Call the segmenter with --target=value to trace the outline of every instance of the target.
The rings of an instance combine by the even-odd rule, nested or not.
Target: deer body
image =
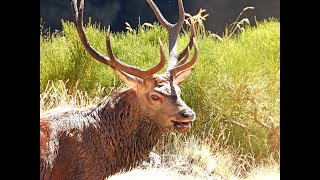
[[[152,148],[163,133],[171,129],[167,127],[160,127],[152,117],[145,113],[143,109],[136,103],[135,95],[133,89],[121,92],[116,92],[96,107],[87,109],[76,110],[77,109],[59,113],[48,117],[44,117],[42,120],[49,119],[51,134],[49,145],[55,147],[52,151],[43,157],[40,162],[40,169],[42,165],[43,178],[48,179],[55,177],[58,179],[102,179],[122,170],[128,170],[136,166],[139,162],[148,157]]]
[[[113,68],[123,82],[127,84],[130,88],[115,91],[102,102],[96,106],[82,109],[71,109],[48,114],[40,117],[40,179],[103,179],[121,171],[127,171],[136,166],[143,160],[148,157],[153,147],[157,142],[161,135],[171,131],[185,132],[191,128],[191,124],[195,119],[195,113],[180,97],[180,85],[193,70],[192,66],[197,58],[197,47],[195,42],[193,25],[190,29],[192,31],[188,45],[179,55],[176,51],[176,40],[184,19],[184,11],[181,0],[178,1],[180,18],[176,25],[169,24],[163,17],[152,0],[147,0],[161,23],[169,31],[169,44],[174,44],[169,50],[170,54],[167,72],[163,74],[154,74],[163,68],[165,64],[165,57],[162,43],[159,39],[161,60],[157,65],[146,71],[126,64],[117,59],[113,54],[110,41],[110,30],[108,30],[106,41],[107,49],[109,57],[100,54],[90,45],[85,35],[82,23],[84,0],[80,2],[79,14],[76,0],[71,1],[75,20],[75,24],[81,41],[88,53],[97,60]],[[191,60],[187,61],[189,54],[189,50],[194,45],[194,54]]]

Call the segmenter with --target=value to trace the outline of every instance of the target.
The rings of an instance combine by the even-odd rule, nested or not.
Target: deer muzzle
[[[192,125],[192,122],[195,120],[196,114],[194,111],[189,108],[188,109],[184,109],[179,112],[177,116],[179,117],[171,121],[175,129],[181,132],[185,132],[191,129]]]

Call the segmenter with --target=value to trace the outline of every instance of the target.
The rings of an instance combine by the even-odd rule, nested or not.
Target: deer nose
[[[194,112],[191,110],[184,110],[180,112],[181,116],[186,119],[193,120],[195,119],[195,112]]]

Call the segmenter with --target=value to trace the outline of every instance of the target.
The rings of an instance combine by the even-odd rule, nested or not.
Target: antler
[[[131,75],[138,77],[142,79],[146,79],[152,77],[152,76],[163,68],[165,64],[165,57],[162,43],[159,38],[159,40],[161,59],[159,63],[155,66],[147,70],[143,70],[139,68],[126,64],[122,62],[114,56],[112,50],[110,40],[110,26],[108,29],[106,40],[107,52],[110,57],[105,56],[95,50],[90,44],[84,32],[83,23],[84,0],[80,1],[79,11],[78,12],[77,4],[77,0],[72,0],[71,3],[73,13],[75,22],[75,25],[81,41],[84,46],[84,47],[89,54],[95,59],[109,66],[114,69],[116,69]]]
[[[196,62],[198,54],[198,51],[194,35],[195,37],[194,24],[191,18],[191,23],[190,29],[191,33],[189,42],[187,46],[183,51],[178,54],[177,51],[177,39],[180,31],[183,25],[185,17],[185,13],[183,5],[182,0],[178,0],[179,14],[179,19],[177,23],[176,24],[172,24],[170,23],[165,19],[155,3],[151,0],[147,0],[147,1],[151,7],[162,26],[168,31],[169,37],[169,58],[167,70],[171,75],[175,75],[180,72],[190,67]],[[191,60],[187,62],[186,62],[188,58],[189,54],[189,50],[191,49],[194,44],[194,54]]]

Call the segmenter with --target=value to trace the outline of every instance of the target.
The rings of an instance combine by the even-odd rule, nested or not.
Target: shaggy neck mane
[[[111,173],[111,175],[122,170],[126,171],[136,166],[144,159],[148,157],[150,152],[164,131],[153,122],[156,122],[152,119],[141,109],[141,105],[137,101],[136,91],[129,89],[127,90],[121,90],[112,94],[103,102],[98,105],[93,111],[91,115],[95,115],[99,125],[106,141],[106,154],[111,161],[106,167],[107,171]]]

